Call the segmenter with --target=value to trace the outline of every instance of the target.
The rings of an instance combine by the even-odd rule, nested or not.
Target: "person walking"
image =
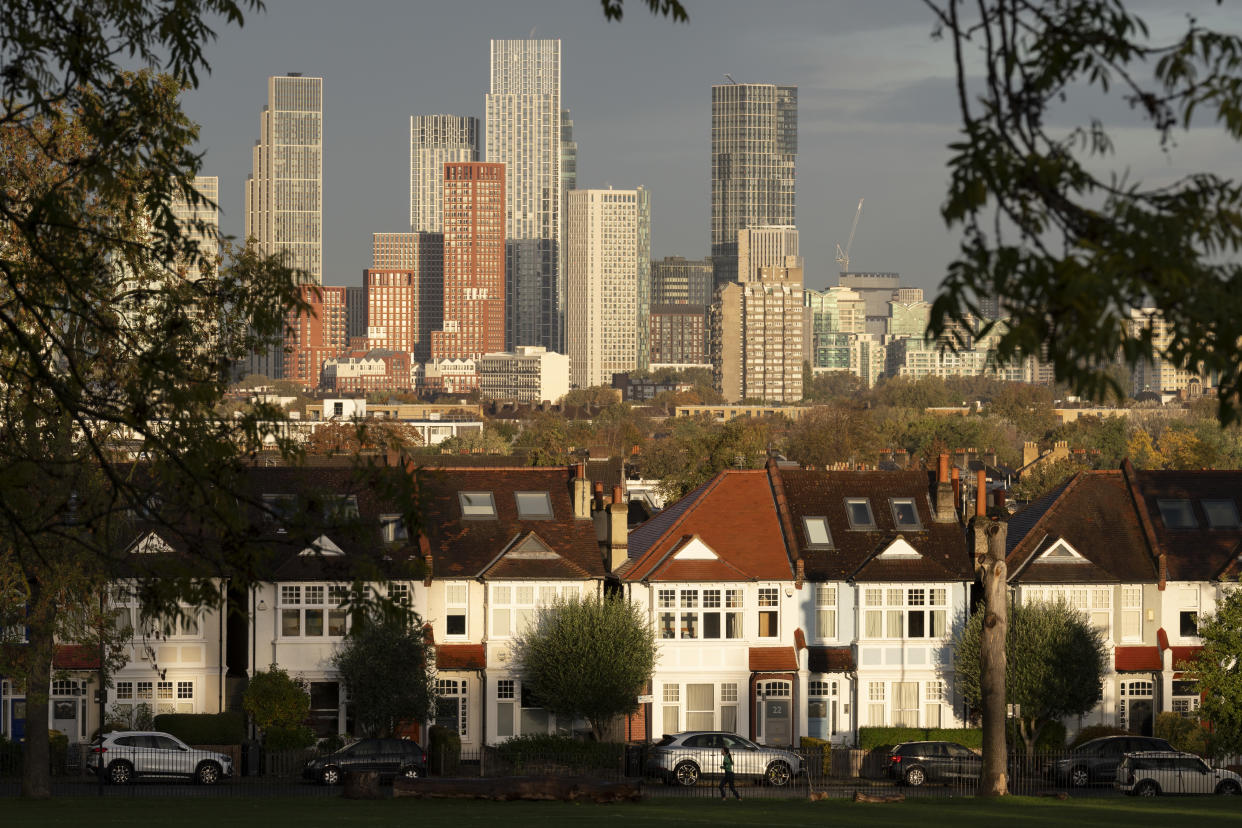
[[[741,798],[735,786],[735,781],[733,766],[733,760],[729,748],[725,745],[722,749],[722,767],[724,774],[719,786],[721,800],[726,800],[725,787],[727,785],[734,795],[735,799],[740,800]]]

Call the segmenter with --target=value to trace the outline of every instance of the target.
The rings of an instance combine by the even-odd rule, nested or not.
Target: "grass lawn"
[[[360,828],[489,825],[499,828],[618,825],[625,828],[748,825],[785,828],[838,826],[995,827],[1063,825],[1132,828],[1185,826],[1242,825],[1242,799],[1231,797],[1143,800],[1136,799],[1056,800],[1013,797],[994,802],[969,799],[915,800],[892,804],[859,804],[843,801],[822,802],[755,800],[721,802],[713,799],[663,800],[621,805],[521,802],[507,803],[408,799],[361,802],[332,798],[108,798],[101,800],[83,797],[34,802],[11,799],[0,801],[0,818],[6,828],[70,825],[129,828],[137,822],[161,822],[183,828],[275,828],[279,826]]]

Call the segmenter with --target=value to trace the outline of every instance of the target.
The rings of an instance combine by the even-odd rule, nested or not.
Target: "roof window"
[[[520,491],[514,493],[519,519],[526,520],[551,520],[553,516],[549,493],[545,491]]]
[[[1205,499],[1200,502],[1206,516],[1209,529],[1235,529],[1241,526],[1235,501],[1231,499]]]
[[[805,537],[808,547],[814,549],[832,549],[832,541],[831,534],[826,517],[820,516],[805,516],[803,520]]]
[[[851,529],[858,530],[873,530],[877,528],[868,498],[846,498],[845,502],[847,514]]]
[[[894,523],[897,529],[912,530],[921,530],[922,528],[917,506],[913,498],[890,498],[889,502]]]
[[[1197,529],[1199,525],[1192,508],[1190,500],[1184,499],[1158,500],[1157,504],[1163,521],[1167,529],[1174,530]]]
[[[493,495],[489,490],[484,492],[459,492],[459,498],[463,519],[495,519],[497,515]]]

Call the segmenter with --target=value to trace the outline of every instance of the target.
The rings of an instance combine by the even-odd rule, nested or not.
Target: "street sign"
[[[653,703],[655,698],[654,695],[639,695],[637,698],[637,704],[646,704]]]

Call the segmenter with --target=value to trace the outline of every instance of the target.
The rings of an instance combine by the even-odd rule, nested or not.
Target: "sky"
[[[183,100],[188,115],[201,125],[202,174],[219,176],[222,232],[239,238],[244,233],[244,191],[269,76],[296,72],[324,78],[324,284],[358,285],[371,260],[371,233],[409,230],[409,116],[442,113],[481,116],[488,84],[490,38],[560,38],[562,42],[562,105],[570,109],[579,150],[578,187],[647,187],[652,193],[652,256],[703,257],[710,248],[710,86],[734,80],[799,86],[797,220],[808,288],[835,285],[835,246],[846,243],[860,197],[866,199],[850,254],[852,271],[897,271],[906,285],[934,291],[956,249],[957,235],[945,227],[939,212],[948,181],[946,146],[959,130],[950,45],[933,38],[931,14],[919,0],[749,0],[684,0],[691,22],[680,25],[650,14],[641,0],[629,0],[623,22],[605,22],[598,0],[266,0],[266,11],[251,15],[242,29],[221,23],[205,54],[213,70]],[[1239,149],[1216,128],[1195,129],[1167,154],[1124,106],[1084,97],[1067,102],[1063,117],[1099,114],[1115,130],[1120,160],[1146,181],[1168,180],[1197,167],[1237,177]],[[1156,34],[1180,31],[1190,11],[1204,23],[1236,34],[1242,27],[1242,10],[1201,0],[1171,4],[1134,0]]]

